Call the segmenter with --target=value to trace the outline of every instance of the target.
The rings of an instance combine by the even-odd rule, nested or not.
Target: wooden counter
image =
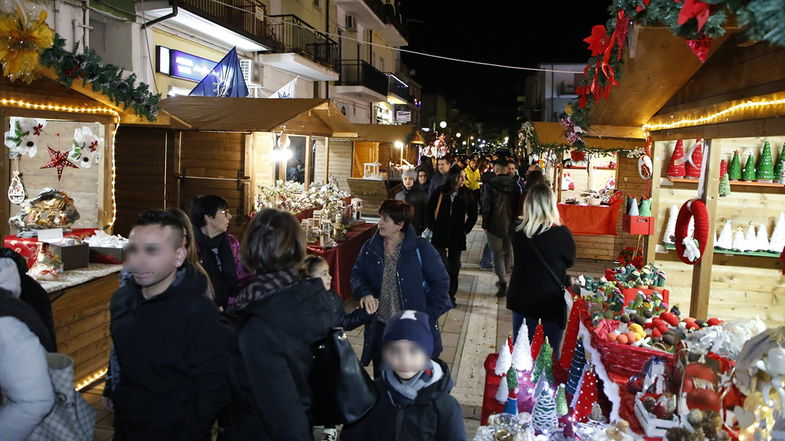
[[[123,266],[115,265],[91,264],[88,268],[64,272],[56,280],[50,281],[43,280],[39,282],[50,295],[56,336],[58,345],[58,352],[68,355],[74,360],[74,373],[75,385],[79,385],[87,378],[106,368],[111,344],[109,329],[110,318],[109,307],[112,294],[119,286],[119,272]]]

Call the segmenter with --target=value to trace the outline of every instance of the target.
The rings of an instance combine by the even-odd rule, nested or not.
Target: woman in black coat
[[[546,184],[538,184],[528,188],[523,207],[523,220],[512,236],[512,244],[515,264],[513,268],[507,299],[507,308],[513,312],[513,335],[517,337],[519,328],[525,323],[529,330],[529,337],[533,337],[538,321],[542,321],[545,334],[557,355],[565,324],[566,307],[564,298],[563,285],[566,275],[566,269],[574,264],[576,249],[572,234],[566,226],[561,225],[555,197],[551,189]]]
[[[230,360],[230,376],[234,397],[229,439],[236,441],[312,440],[311,407],[311,392],[308,382],[313,366],[315,344],[326,338],[332,327],[341,322],[343,315],[343,306],[339,298],[326,290],[321,279],[301,280],[298,269],[305,256],[306,242],[298,221],[290,213],[267,208],[255,216],[246,232],[242,248],[242,257],[246,267],[257,273],[237,297],[235,304],[230,306],[230,313],[234,315],[238,336],[238,344]]]
[[[446,175],[444,184],[435,192],[430,197],[426,210],[429,228],[433,231],[432,242],[433,246],[439,251],[450,276],[450,296],[454,304],[458,283],[458,275],[461,268],[461,252],[467,249],[466,242],[466,237],[476,223],[478,216],[478,209],[471,191],[464,186],[466,178],[464,170],[457,166],[453,166]]]

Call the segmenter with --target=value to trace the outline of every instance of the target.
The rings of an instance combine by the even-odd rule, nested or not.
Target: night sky
[[[467,3],[436,0],[403,0],[403,12],[409,20],[409,49],[452,57],[510,65],[532,67],[545,62],[587,62],[589,54],[582,39],[589,35],[592,25],[605,23],[609,17],[607,9],[610,2],[603,0],[572,2],[545,0],[531,1],[487,0],[469,3],[469,8],[459,6]],[[511,127],[515,125],[516,92],[529,72],[463,64],[403,53],[402,59],[415,73],[414,78],[423,85],[423,93],[438,92],[456,99],[460,110],[472,114],[480,121],[490,126]]]

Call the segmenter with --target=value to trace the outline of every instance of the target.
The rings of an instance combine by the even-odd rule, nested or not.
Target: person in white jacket
[[[38,337],[25,322],[17,318],[18,312],[30,308],[18,299],[21,291],[19,275],[15,264],[11,258],[1,258],[0,263],[0,393],[2,400],[0,407],[0,441],[22,441],[28,437],[50,411],[54,404],[54,393],[47,366],[46,352]]]

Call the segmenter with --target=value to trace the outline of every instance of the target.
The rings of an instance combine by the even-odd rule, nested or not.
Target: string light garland
[[[78,392],[93,384],[105,376],[108,372],[108,368],[104,368],[95,372],[77,384],[75,386],[75,390]]]
[[[721,110],[701,117],[693,118],[687,118],[667,123],[647,123],[642,126],[642,130],[646,133],[653,131],[658,131],[684,127],[695,126],[719,122],[724,118],[736,112],[751,109],[760,109],[781,106],[785,106],[785,98],[780,99],[762,100],[751,100],[731,105]]]
[[[18,99],[4,98],[0,98],[0,106],[16,107],[22,109],[38,110],[96,115],[100,114],[112,116],[114,121],[112,133],[111,152],[111,193],[112,215],[109,223],[104,229],[109,229],[114,225],[116,218],[116,194],[115,190],[116,178],[115,147],[115,139],[121,117],[120,113],[113,109],[106,107],[82,107],[56,104],[48,104],[34,103]]]

